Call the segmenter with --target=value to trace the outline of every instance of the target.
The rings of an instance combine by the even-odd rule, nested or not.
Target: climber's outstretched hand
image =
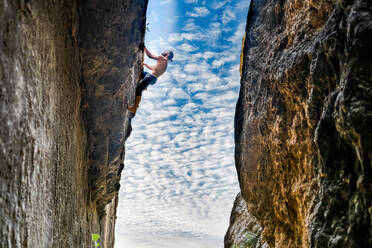
[[[145,47],[144,46],[144,50],[147,56],[152,59],[157,60],[159,59],[159,56],[154,55]]]

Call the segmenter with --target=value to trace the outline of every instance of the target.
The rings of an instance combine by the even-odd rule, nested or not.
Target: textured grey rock
[[[23,1],[0,0],[0,191],[0,247],[91,247],[91,233],[101,233],[100,244],[104,247],[113,247],[116,212],[120,174],[123,168],[124,142],[130,131],[130,124],[126,109],[126,101],[132,101],[135,84],[138,79],[142,52],[137,49],[143,40],[145,17],[146,1],[105,1],[45,0]]]
[[[246,203],[239,192],[235,200],[233,208],[230,219],[230,223],[229,228],[225,236],[225,247],[230,248],[259,248],[264,247],[268,244],[263,244],[261,237],[262,228],[255,218],[249,214],[247,208]]]
[[[372,178],[371,156],[372,116],[372,23],[372,2],[367,0],[311,1],[289,0],[285,1],[257,0],[252,3],[247,23],[241,86],[235,121],[236,163],[242,195],[247,204],[247,211],[254,216],[262,227],[261,237],[271,247],[372,247],[372,241]],[[243,219],[235,223],[245,226],[244,214]]]
[[[82,56],[83,100],[83,114],[88,134],[89,172],[89,184],[92,191],[91,199],[96,202],[100,215],[104,214],[103,210],[120,188],[120,178],[124,156],[124,144],[130,130],[130,113],[127,109],[127,101],[133,101],[135,87],[142,71],[143,52],[140,48],[140,44],[144,42],[145,20],[147,1],[115,1],[87,0],[80,3],[79,8],[79,44]]]

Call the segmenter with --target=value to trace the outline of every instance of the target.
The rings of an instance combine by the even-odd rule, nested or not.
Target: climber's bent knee
[[[152,85],[156,83],[157,79],[155,76],[147,72],[143,72],[144,78],[141,80],[136,89],[136,96],[140,96],[142,95],[142,91],[146,89],[149,86],[147,85]]]

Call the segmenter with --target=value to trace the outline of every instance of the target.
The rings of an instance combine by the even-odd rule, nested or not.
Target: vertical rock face
[[[231,212],[230,224],[229,228],[225,236],[225,246],[228,247],[245,247],[243,248],[259,246],[261,247],[268,244],[263,244],[261,237],[262,228],[254,217],[250,215],[247,209],[247,205],[244,199],[242,197],[240,192],[235,199],[232,214]]]
[[[333,1],[289,0],[285,1],[257,0],[252,2],[248,17],[244,47],[241,88],[235,120],[236,164],[242,195],[247,207],[246,214],[239,213],[239,204],[234,205],[232,216],[240,215],[232,222],[225,239],[225,247],[239,247],[235,230],[242,230],[255,234],[257,240],[262,239],[263,243],[257,242],[253,247],[372,247],[372,181],[371,173],[372,145],[372,18],[372,2],[367,0],[345,0]],[[254,216],[262,230],[248,226],[250,216]]]
[[[104,247],[114,247],[114,229],[120,174],[123,168],[124,142],[130,131],[130,125],[126,108],[127,102],[133,101],[134,88],[139,75],[142,52],[138,48],[143,39],[147,0],[137,1],[105,1],[45,0],[25,1],[2,0],[0,4],[0,205],[0,247],[91,247],[91,233],[101,233],[100,244]]]
[[[127,109],[127,101],[133,101],[135,86],[142,70],[143,53],[139,45],[144,42],[145,20],[147,1],[115,1],[87,0],[79,3],[79,44],[81,48],[82,60],[83,85],[84,89],[83,98],[83,112],[88,134],[89,174],[89,184],[92,190],[92,200],[97,203],[99,214],[103,215],[105,205],[110,202],[117,193],[120,187],[120,176],[123,169],[124,149],[124,143],[130,132],[129,113]]]

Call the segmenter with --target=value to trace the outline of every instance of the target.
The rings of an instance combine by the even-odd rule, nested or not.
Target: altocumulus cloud
[[[186,16],[193,17],[203,17],[207,16],[210,12],[209,11],[206,7],[194,7],[193,11],[189,12],[189,11],[186,12]]]
[[[247,10],[239,7],[243,5],[242,1],[210,1],[185,0],[182,13],[177,13],[178,18],[176,31],[166,36],[152,36],[146,46],[156,54],[167,48],[173,49],[175,55],[174,62],[169,65],[168,72],[161,77],[156,84],[143,93],[143,98],[136,116],[132,121],[133,131],[126,145],[125,169],[122,177],[116,233],[116,247],[145,248],[208,248],[223,247],[223,238],[228,226],[229,216],[234,198],[239,191],[234,164],[233,122],[235,106],[239,90],[239,56]],[[171,4],[164,0],[162,3]]]

